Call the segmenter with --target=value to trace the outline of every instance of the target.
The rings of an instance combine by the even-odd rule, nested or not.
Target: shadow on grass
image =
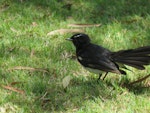
[[[96,102],[97,101],[104,102],[104,103],[108,101],[109,100],[117,100],[115,99],[125,91],[122,90],[127,89],[131,92],[132,92],[136,95],[141,95],[149,92],[149,90],[145,88],[142,87],[142,85],[136,85],[133,87],[119,87],[119,82],[118,85],[111,83],[111,81],[104,81],[100,80],[98,84],[97,81],[94,77],[93,79],[91,78],[87,80],[75,77],[74,77],[68,87],[66,91],[65,91],[61,85],[56,85],[56,83],[53,84],[53,82],[45,91],[45,93],[39,100],[35,100],[39,102],[42,109],[46,111],[51,111],[49,112],[55,111],[62,112],[69,109],[74,110],[80,109],[84,106],[86,106],[89,101],[92,102],[92,101]],[[37,103],[36,101],[35,103]],[[148,94],[147,95],[148,97]]]
[[[136,95],[141,95],[146,93],[148,98],[150,95],[150,89],[149,91],[150,87],[148,87],[150,86],[146,87],[142,84],[138,84],[133,86],[127,87],[125,88],[129,89],[129,91],[134,93]]]
[[[101,83],[97,83],[96,79],[92,80],[85,81],[77,78],[75,78],[71,80],[71,82],[66,91],[60,86],[55,86],[47,89],[47,92],[44,98],[42,98],[39,100],[36,101],[40,101],[41,105],[44,110],[51,111],[64,111],[68,109],[77,109],[85,105],[86,102],[87,104],[89,100],[90,100],[94,101],[99,98],[102,102],[105,102],[105,100],[114,98],[116,94],[112,91],[112,87],[111,87],[102,81],[99,82]]]
[[[110,1],[102,0],[94,0],[96,1],[86,0],[83,5],[80,0],[75,1],[71,0],[72,1],[56,0],[30,0],[32,1],[24,0],[22,3],[18,0],[13,0],[12,2],[16,3],[18,6],[29,7],[32,5],[38,8],[36,9],[40,11],[40,9],[49,10],[50,13],[53,13],[53,16],[62,20],[66,20],[67,18],[71,16],[72,17],[76,20],[80,21],[84,19],[87,22],[94,23],[101,22],[102,24],[105,23],[107,24],[109,22],[114,21],[114,19],[120,21],[121,18],[124,17],[136,15],[138,15],[142,17],[146,17],[148,13],[149,15],[150,13],[149,7],[150,5],[150,1],[132,0],[123,0],[119,1],[109,0]],[[45,17],[47,17],[46,12],[44,16]]]
[[[135,36],[133,36],[133,39],[131,44],[129,45],[133,45],[133,42],[138,42],[139,39],[142,40],[143,38],[147,41],[144,41],[144,45],[149,45],[150,42],[149,37],[150,39],[149,29],[145,30],[144,38],[143,35],[144,32],[139,33],[141,29],[136,28],[136,24],[142,28],[144,29],[145,25],[147,25],[147,23],[143,24],[141,20],[136,19],[136,16],[146,19],[150,13],[149,7],[150,5],[150,1],[132,0],[123,0],[119,1],[109,0],[110,1],[102,0],[94,0],[96,1],[86,0],[83,5],[80,0],[78,1],[68,1],[70,2],[63,0],[32,0],[30,1],[26,0],[22,0],[22,2],[19,0],[14,0],[10,2],[8,2],[4,1],[3,4],[7,6],[11,6],[7,9],[9,13],[10,12],[12,7],[13,10],[13,15],[18,14],[22,15],[23,17],[27,17],[28,20],[29,16],[31,20],[30,21],[35,21],[45,22],[47,21],[57,25],[62,22],[67,21],[67,19],[71,17],[75,22],[88,23],[100,23],[104,25],[108,25],[111,23],[116,22],[120,22],[123,28],[134,32],[136,31]],[[72,4],[69,9],[64,7],[68,4]],[[33,10],[32,13],[28,10]],[[13,9],[15,6],[16,8],[17,9]],[[141,37],[141,38],[137,38],[137,37]],[[30,13],[27,12],[29,11]],[[133,25],[131,24],[134,23]],[[139,44],[134,44],[137,45]]]
[[[123,81],[124,82],[120,84],[122,84],[121,87],[124,88],[128,89],[129,91],[134,93],[135,95],[139,95],[146,94],[147,96],[147,98],[150,94],[150,89],[149,91],[150,87],[148,83],[148,82],[145,81],[149,81],[149,78],[146,79],[146,80],[138,82],[138,83],[131,84],[131,81],[127,80],[127,79]]]

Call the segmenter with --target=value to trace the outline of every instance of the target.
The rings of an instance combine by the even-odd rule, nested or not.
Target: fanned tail
[[[144,65],[149,65],[150,63],[150,46],[143,46],[145,47],[135,48],[137,49],[122,50],[117,52],[113,52],[111,56],[113,60],[113,61],[127,65],[128,65],[135,68],[142,70],[145,69]]]

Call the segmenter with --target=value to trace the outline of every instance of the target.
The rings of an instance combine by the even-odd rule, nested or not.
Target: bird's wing
[[[96,69],[107,72],[111,72],[120,74],[120,72],[118,68],[117,64],[116,64],[109,59],[109,55],[108,57],[107,55],[98,53],[94,54],[89,54],[89,52],[82,52],[82,54],[78,55],[78,60],[83,66],[91,68]]]

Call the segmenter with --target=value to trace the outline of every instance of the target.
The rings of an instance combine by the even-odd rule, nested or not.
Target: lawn
[[[67,33],[48,35],[48,34],[55,30],[64,29],[70,29],[68,30],[77,29],[83,31],[91,37],[92,42],[103,46],[113,51],[124,49],[134,48],[142,46],[150,45],[150,0],[78,0],[69,0],[71,1],[63,0],[1,0],[0,3],[0,113],[43,113],[60,112],[69,113],[73,112],[82,113],[146,113],[150,112],[150,77],[140,83],[134,84],[131,86],[126,87],[121,84],[127,84],[145,76],[150,73],[150,66],[147,66],[145,70],[142,71],[129,67],[133,72],[127,70],[127,76],[109,73],[106,79],[97,82],[98,75],[86,71],[75,59],[75,49],[72,43],[65,40],[66,38],[71,37],[73,33],[69,32]],[[102,24],[98,27],[85,27],[79,28],[68,26],[70,24]],[[65,90],[62,83],[65,77],[71,77],[71,79]]]

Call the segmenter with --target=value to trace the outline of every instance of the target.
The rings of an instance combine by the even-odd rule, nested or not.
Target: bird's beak
[[[70,38],[68,38],[65,40],[72,41],[72,39]]]

